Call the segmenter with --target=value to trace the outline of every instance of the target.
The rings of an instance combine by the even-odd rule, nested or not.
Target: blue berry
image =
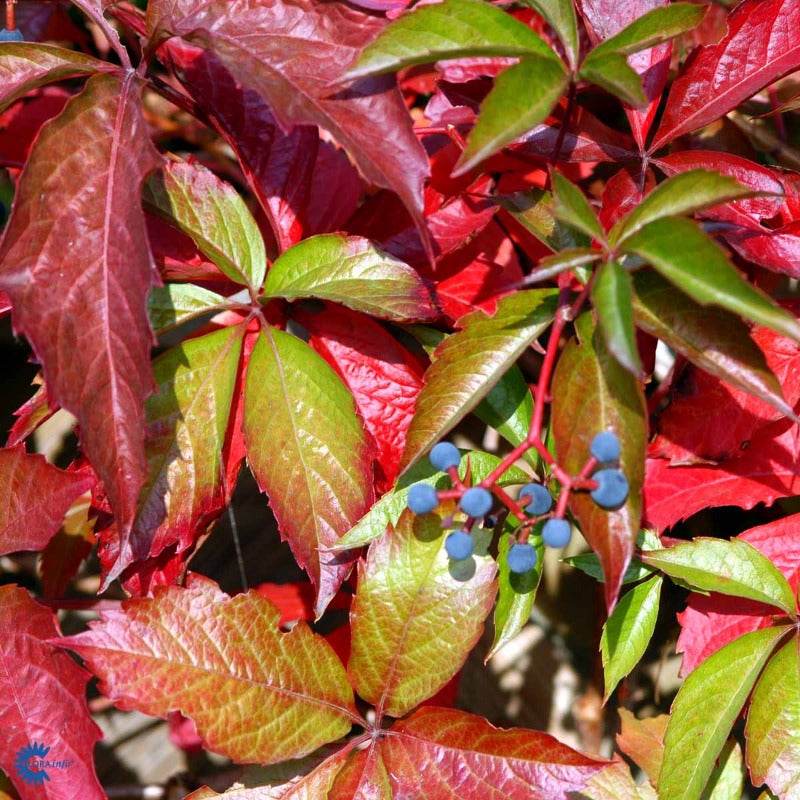
[[[596,435],[591,442],[590,449],[591,454],[600,462],[607,462],[619,460],[621,450],[619,441],[616,435],[611,431],[605,431]]]
[[[17,42],[24,41],[24,37],[20,30],[17,29],[11,30],[5,29],[0,30],[0,42]]]
[[[601,469],[592,476],[599,484],[590,494],[595,503],[605,509],[615,509],[621,506],[627,498],[629,490],[628,482],[624,474],[619,469]]]
[[[451,467],[456,467],[460,464],[461,456],[459,450],[452,444],[448,442],[439,442],[432,450],[429,457],[431,463],[436,469],[444,472]]]
[[[525,485],[520,491],[518,498],[521,501],[525,497],[529,497],[532,501],[524,508],[527,512],[533,515],[541,515],[546,513],[551,509],[553,501],[549,492],[542,484],[534,483]]]
[[[472,487],[465,492],[460,501],[460,506],[463,511],[470,516],[476,518],[485,516],[491,510],[492,504],[492,496],[490,492],[481,487]]]
[[[437,507],[439,503],[437,493],[435,488],[427,484],[419,483],[411,487],[408,494],[408,507],[416,514],[425,514],[431,512]]]
[[[551,518],[545,524],[542,529],[542,538],[544,543],[548,546],[555,548],[561,548],[565,546],[569,543],[571,536],[571,527],[568,521],[563,519]]]
[[[535,548],[530,544],[515,543],[509,550],[507,557],[507,562],[511,572],[519,574],[527,572],[533,569],[537,562],[537,554]]]
[[[459,530],[453,532],[448,535],[445,541],[445,549],[450,559],[458,561],[468,558],[473,554],[473,540],[471,535],[465,530]]]

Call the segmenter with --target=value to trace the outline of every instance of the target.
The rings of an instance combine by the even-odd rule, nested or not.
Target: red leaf
[[[645,194],[655,188],[655,177],[650,169],[646,170],[644,192],[640,186],[641,168],[630,166],[622,169],[609,179],[604,188],[601,201],[600,221],[606,231],[610,230],[613,225],[640,203]]]
[[[306,209],[307,235],[339,231],[356,210],[365,184],[347,157],[344,151],[325,141],[320,141],[313,172],[309,198]]]
[[[32,397],[18,409],[14,413],[17,418],[9,433],[7,444],[10,447],[24,442],[36,429],[42,423],[52,415],[57,410],[50,406],[46,387],[41,380],[41,376],[37,375],[33,383],[39,387]]]
[[[747,260],[771,270],[795,278],[800,278],[800,220],[775,230],[763,229],[759,232],[746,230],[725,234],[724,238],[737,253]]]
[[[32,145],[39,131],[46,122],[60,113],[71,96],[69,92],[58,87],[48,87],[37,92],[32,96],[14,105],[0,115],[0,163],[7,166],[20,168],[27,161]]]
[[[22,445],[10,448],[0,449],[0,554],[27,550],[40,551],[56,533],[68,509],[79,496],[90,489],[94,482],[92,477],[84,473],[62,471],[47,463],[42,455],[28,455]]]
[[[331,88],[364,47],[385,25],[385,21],[342,3],[320,3],[309,0],[265,4],[256,0],[244,0],[232,8],[226,0],[215,0],[202,4],[157,0],[148,5],[148,28],[160,41],[170,34],[204,40],[242,85],[259,93],[270,105],[278,121],[285,127],[295,124],[316,124],[328,130],[350,153],[368,181],[397,192],[422,231],[422,184],[429,171],[427,158],[414,133],[411,122],[393,76],[381,76],[360,81],[331,97]]]
[[[187,90],[234,150],[245,174],[269,221],[281,252],[304,237],[304,213],[308,204],[319,139],[318,131],[312,126],[296,126],[288,135],[281,130],[268,106],[258,93],[242,86],[215,55],[178,40],[170,40],[162,50],[162,54],[176,71]]]
[[[424,367],[384,328],[366,316],[343,308],[329,307],[318,314],[300,314],[297,318],[310,332],[309,344],[335,369],[354,397],[357,410],[377,445],[377,458],[383,473],[378,489],[383,492],[392,486],[396,477],[418,394],[421,389]]]
[[[155,279],[150,262],[142,210],[138,199],[143,178],[159,164],[142,115],[139,84],[131,76],[122,81],[109,75],[96,75],[89,79],[85,90],[68,104],[63,113],[40,132],[18,186],[15,205],[0,248],[0,284],[13,300],[15,325],[27,337],[41,363],[51,400],[78,416],[85,451],[107,491],[120,528],[127,534],[135,517],[138,492],[145,478],[143,401],[153,386],[148,357],[152,339],[147,316],[147,294]]]
[[[636,142],[640,149],[644,149],[646,139],[655,115],[668,76],[672,51],[672,42],[666,42],[628,57],[628,64],[642,77],[643,91],[649,103],[643,108],[637,109],[625,104],[625,110]],[[618,0],[579,0],[588,33],[594,45],[606,40],[643,15],[656,8],[668,5],[669,0],[629,0],[621,4]]]
[[[766,86],[800,67],[800,7],[795,0],[744,0],[728,15],[728,32],[718,44],[700,48],[693,53],[681,74],[672,86],[663,116],[650,150],[654,152],[680,135],[694,131],[721,117]]]
[[[589,779],[610,763],[578,753],[545,733],[522,729],[503,730],[493,727],[485,719],[459,711],[423,707],[407,719],[396,723],[381,744],[382,757],[387,767],[395,797],[424,797],[428,800],[462,800],[467,797],[485,800],[567,800],[571,793],[580,791]]]
[[[745,633],[772,625],[774,609],[759,603],[712,593],[708,596],[692,593],[689,598],[686,610],[677,616],[682,628],[676,651],[684,654],[680,675],[687,675],[709,656],[729,642]],[[795,593],[800,585],[800,514],[796,514],[777,521],[745,531],[738,538],[748,542],[773,562],[786,578]]]
[[[106,796],[98,782],[93,763],[93,748],[101,733],[90,717],[85,698],[88,675],[69,655],[48,644],[47,640],[60,635],[55,617],[52,612],[34,602],[25,590],[12,585],[0,587],[0,685],[3,701],[0,705],[0,724],[3,734],[0,750],[0,765],[26,800],[103,800]],[[71,762],[67,767],[45,769],[49,779],[38,786],[23,782],[15,772],[15,757],[28,746],[39,742],[49,749],[45,760]]]

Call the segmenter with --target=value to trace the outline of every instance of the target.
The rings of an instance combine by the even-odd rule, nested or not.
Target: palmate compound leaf
[[[94,480],[86,473],[65,471],[48,464],[42,455],[26,453],[23,445],[0,449],[0,554],[22,551],[41,551],[57,532],[66,512],[77,498],[93,486]]]
[[[155,0],[148,4],[148,29],[152,45],[176,35],[210,49],[244,88],[260,93],[284,128],[297,124],[313,124],[325,128],[346,148],[368,181],[396,192],[406,205],[420,230],[424,230],[422,184],[429,171],[428,159],[417,137],[393,76],[366,78],[338,92],[333,88],[364,46],[374,39],[385,26],[385,21],[343,3],[306,0],[281,0],[267,5],[259,0],[244,0],[233,6],[226,0],[215,0],[201,4],[188,0]]]
[[[249,361],[245,394],[244,433],[248,460],[260,487],[267,495],[283,536],[287,539],[298,562],[309,574],[318,591],[316,611],[320,615],[351,569],[354,557],[349,554],[333,554],[327,551],[368,511],[372,502],[371,452],[351,394],[333,369],[303,341],[285,332],[266,327],[260,334]]]
[[[416,412],[408,432],[401,468],[406,469],[448,432],[486,396],[495,384],[524,351],[549,325],[555,313],[556,293],[550,290],[527,290],[499,299],[495,314],[490,317],[480,311],[466,315],[458,321],[459,330],[445,339],[434,351],[432,363],[425,376],[425,384],[418,397]]]
[[[253,591],[229,598],[211,580],[192,574],[185,587],[157,587],[153,597],[126,601],[119,609],[101,613],[101,620],[90,624],[91,630],[62,639],[60,643],[79,653],[101,681],[101,690],[121,708],[163,717],[175,709],[192,719],[207,748],[242,763],[272,763],[302,756],[344,736],[359,718],[355,710],[353,694],[343,666],[328,643],[300,621],[289,633],[279,631],[280,612],[270,601]]]
[[[146,208],[189,236],[203,253],[232,281],[258,291],[264,279],[267,260],[264,242],[256,222],[241,196],[232,186],[201,165],[169,162],[150,178],[144,187],[143,200]]]
[[[689,675],[681,687],[672,706],[670,719],[665,735],[665,748],[658,782],[660,796],[676,800],[699,800],[725,742],[762,669],[781,638],[790,630],[790,626],[774,627],[745,634],[715,653]]]
[[[86,685],[90,675],[67,655],[47,641],[60,635],[55,615],[49,610],[33,601],[28,592],[15,585],[0,586],[0,691],[4,700],[0,705],[0,724],[4,733],[0,745],[0,768],[12,778],[14,784],[26,800],[73,800],[79,797],[88,800],[102,800],[106,798],[95,773],[93,758],[94,743],[103,736],[92,720],[85,699]],[[23,747],[39,742],[50,748],[47,758],[54,761],[72,762],[67,769],[50,772],[51,780],[38,787],[23,783],[15,773],[15,756]]]
[[[0,285],[13,299],[15,328],[25,334],[42,366],[51,402],[77,415],[85,452],[105,487],[122,534],[126,537],[135,516],[138,492],[145,479],[144,430],[144,400],[153,387],[149,358],[152,339],[147,316],[147,294],[155,281],[139,198],[142,181],[160,163],[142,115],[139,81],[132,74],[121,80],[109,75],[94,75],[83,92],[69,102],[61,114],[41,129],[19,183],[14,208],[0,247]]]
[[[336,302],[365,313],[396,322],[431,320],[438,316],[428,290],[416,271],[403,262],[384,252],[362,237],[350,237],[339,234],[325,234],[312,237],[299,243],[281,255],[271,267],[264,285],[264,298],[281,297],[290,301],[310,297]]]
[[[590,314],[583,314],[576,322],[577,338],[569,342],[560,357],[553,378],[552,431],[559,463],[569,474],[577,474],[587,459],[592,438],[602,430],[613,430],[618,437],[622,447],[621,466],[630,486],[628,499],[618,511],[607,511],[597,506],[587,493],[573,493],[570,498],[570,507],[591,547],[599,556],[605,577],[605,598],[609,611],[613,608],[640,530],[647,424],[644,395],[641,383],[622,367],[607,350],[598,331],[594,327]]]
[[[378,716],[401,717],[437,692],[458,672],[482,632],[484,620],[492,608],[497,590],[495,561],[487,554],[476,554],[461,562],[451,562],[444,549],[445,532],[442,527],[442,517],[455,509],[449,504],[436,513],[418,516],[407,510],[396,525],[371,545],[365,561],[359,565],[358,590],[351,610],[352,644],[348,670],[358,695],[376,706]]]

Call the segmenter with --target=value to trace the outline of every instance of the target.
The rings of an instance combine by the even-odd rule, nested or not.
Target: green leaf
[[[648,580],[634,587],[622,597],[604,626],[601,638],[601,648],[605,685],[604,703],[606,702],[619,682],[628,675],[643,656],[652,637],[658,615],[660,595],[663,578],[654,575]]]
[[[741,800],[744,787],[745,772],[741,747],[735,739],[731,738],[725,744],[709,779],[702,800]]]
[[[591,239],[605,240],[605,235],[594,211],[581,190],[562,175],[554,171],[552,175],[553,191],[553,202],[552,211],[558,218],[585,234]]]
[[[703,233],[695,223],[687,219],[676,218],[655,220],[625,242],[624,249],[640,256],[680,289],[702,305],[709,304],[720,306],[800,342],[800,323],[788,312],[774,304],[769,297],[746,281],[731,263],[726,252],[715,242]]]
[[[752,632],[739,637],[710,656],[688,676],[678,693],[671,709],[671,716],[665,736],[665,749],[658,783],[660,796],[672,800],[699,800],[725,742],[764,665],[781,637],[788,631],[789,627],[773,627]]]
[[[557,254],[564,250],[588,242],[583,235],[576,237],[571,229],[559,222],[552,212],[552,194],[540,189],[533,189],[527,192],[521,192],[498,199],[499,205],[507,211],[531,234]]]
[[[557,34],[563,45],[572,69],[577,63],[579,51],[579,41],[577,20],[572,0],[522,0],[523,4],[533,7],[547,22]]]
[[[784,399],[779,381],[769,367],[762,351],[752,340],[748,326],[737,316],[720,308],[701,306],[673,286],[652,269],[636,271],[632,276],[635,292],[633,303],[634,318],[637,326],[651,335],[660,339],[704,370],[734,386],[758,397],[793,419],[797,419],[792,409]]]
[[[411,486],[418,482],[434,486],[440,491],[452,488],[449,476],[434,469],[426,458],[415,465],[399,478],[394,488],[382,496],[346,535],[329,549],[339,551],[361,547],[380,537],[389,526],[397,523],[407,506],[408,493]],[[468,458],[463,458],[459,467],[459,474],[463,481],[466,477],[468,461],[471,466],[472,479],[475,484],[479,483],[489,475],[500,463],[500,457],[479,451],[469,451]],[[500,477],[496,484],[502,487],[529,482],[529,475],[517,467],[513,466]]]
[[[585,61],[579,69],[579,77],[597,85],[628,103],[634,106],[641,107],[647,103],[647,99],[642,88],[642,80],[638,73],[630,67],[624,55],[614,52],[606,52],[596,57]]]
[[[754,691],[745,728],[745,735],[747,742],[747,760],[754,786],[766,783],[775,794],[786,798],[797,797],[800,790],[800,659],[798,655],[798,639],[796,634],[783,646],[767,664]]]
[[[394,528],[370,546],[365,562],[359,566],[358,588],[352,607],[352,646],[348,668],[359,696],[376,706],[378,711],[399,718],[437,692],[458,672],[482,632],[484,620],[493,605],[496,592],[494,559],[487,555],[475,555],[461,562],[451,562],[445,551],[441,517],[435,513],[418,517],[407,510]],[[454,508],[451,502],[441,513],[450,513]]]
[[[216,310],[225,305],[227,301],[223,296],[192,283],[170,283],[163,286],[152,288],[148,300],[148,314],[154,333],[160,335],[191,319]]]
[[[494,640],[490,651],[486,658],[487,661],[518,634],[529,620],[543,571],[545,547],[540,537],[532,538],[529,542],[536,547],[538,559],[534,569],[522,574],[512,573],[508,566],[507,557],[512,541],[509,535],[509,529],[518,525],[519,521],[511,514],[499,541],[498,565],[499,591],[494,614]]]
[[[439,312],[433,307],[430,294],[416,271],[403,262],[384,252],[362,237],[350,237],[339,234],[322,234],[302,241],[283,253],[272,265],[264,286],[264,299],[279,297],[290,300],[312,297],[336,302],[371,315],[396,322],[434,319]]]
[[[617,53],[628,55],[647,49],[660,43],[668,41],[697,26],[704,17],[706,9],[690,3],[679,2],[653,9],[635,20],[616,34],[598,45],[590,52],[584,61],[585,64],[608,53]]]
[[[553,319],[556,308],[556,292],[549,290],[532,290],[519,292],[499,299],[495,314],[490,317],[480,310],[459,319],[462,329],[447,337],[435,350],[431,365],[425,375],[425,383],[417,401],[417,410],[408,431],[401,469],[407,468],[473,410],[525,350],[547,327]]]
[[[591,577],[600,582],[604,582],[605,579],[600,561],[595,553],[591,552],[565,558],[562,560],[571,566],[580,570]],[[622,579],[622,584],[635,583],[654,574],[652,569],[643,563],[635,556],[631,561]],[[660,549],[662,545],[659,536],[653,531],[642,529],[637,538],[637,547],[644,550]]]
[[[633,319],[632,301],[633,293],[631,276],[616,260],[610,260],[603,263],[597,271],[591,292],[593,305],[597,314],[599,327],[608,349],[620,364],[635,376],[643,378],[643,369],[639,356]]]
[[[248,460],[262,491],[266,492],[283,536],[287,539],[300,566],[308,572],[317,588],[317,614],[321,613],[350,570],[352,564],[345,559],[333,560],[324,553],[366,513],[372,502],[372,478],[371,453],[351,394],[333,369],[303,341],[277,329],[265,328],[260,334],[249,360],[246,381],[243,428]]]
[[[257,290],[263,281],[267,262],[265,246],[257,224],[241,196],[227,183],[200,165],[169,162],[148,180],[143,191],[143,200],[146,207],[189,236],[203,253],[231,280]]]
[[[700,537],[691,542],[680,543],[665,549],[648,551],[642,554],[642,560],[647,564],[697,589],[750,599],[780,608],[793,617],[795,613],[794,594],[787,580],[774,564],[749,543],[740,539],[726,540]]]
[[[527,285],[550,279],[567,270],[573,270],[577,268],[592,264],[603,257],[603,253],[599,250],[588,248],[572,248],[541,259],[536,267],[523,283]]]
[[[566,346],[557,363],[552,386],[552,430],[554,435],[558,462],[569,474],[577,474],[587,459],[592,438],[601,431],[614,430],[621,443],[621,468],[627,477],[630,489],[627,501],[618,511],[601,510],[586,492],[570,494],[570,506],[587,541],[600,558],[605,576],[605,595],[609,612],[615,603],[623,577],[629,564],[640,529],[645,453],[647,441],[647,415],[643,387],[607,350],[600,334],[593,326],[592,315],[587,311],[576,320],[577,339],[573,338]]]
[[[417,7],[412,13],[404,14],[384,29],[375,41],[368,45],[341,80],[348,80],[395,71],[411,65],[472,56],[522,56],[536,54],[554,61],[558,58],[546,43],[528,27],[501,9],[481,0],[445,0],[445,2]]]
[[[521,444],[527,437],[532,419],[533,407],[533,397],[521,371],[517,365],[513,365],[502,377],[475,409],[474,414],[485,423],[495,429],[503,438],[514,446]],[[523,457],[538,472],[539,458],[534,449],[527,451]]]
[[[503,71],[495,80],[494,87],[481,105],[479,117],[470,134],[466,147],[453,171],[454,176],[463,174],[545,120],[564,93],[569,83],[569,78],[561,61],[547,57],[529,56]]]
[[[621,243],[653,221],[667,217],[692,214],[724,203],[758,194],[733,178],[714,171],[696,169],[674,175],[660,184],[641,201],[636,207],[614,226],[609,235],[609,240],[612,245]]]

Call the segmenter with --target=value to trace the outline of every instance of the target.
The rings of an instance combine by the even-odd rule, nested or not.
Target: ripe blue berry
[[[434,510],[438,505],[438,496],[435,488],[427,484],[419,483],[411,487],[408,494],[408,507],[416,514],[425,514]]]
[[[473,554],[473,540],[471,535],[465,530],[458,530],[449,534],[445,541],[445,549],[450,559],[458,561],[468,558]]]
[[[518,499],[522,501],[524,497],[529,497],[531,501],[525,508],[527,512],[533,515],[541,515],[546,513],[551,509],[553,501],[549,492],[542,484],[532,483],[524,486],[519,493]]]
[[[595,503],[605,509],[615,509],[621,506],[627,498],[629,490],[628,482],[624,474],[619,469],[601,469],[592,476],[599,484],[590,494]]]
[[[465,492],[461,499],[460,504],[461,509],[468,515],[476,518],[485,516],[491,510],[492,504],[492,496],[490,492],[481,487],[472,487]]]
[[[444,472],[451,467],[456,467],[460,464],[461,456],[459,450],[452,444],[448,442],[439,442],[432,450],[429,457],[431,463],[436,469]]]
[[[0,42],[13,42],[24,41],[24,37],[20,30],[16,29],[11,30],[5,29],[0,30]]]
[[[571,528],[570,523],[563,519],[551,518],[545,524],[542,529],[542,538],[544,543],[548,546],[555,548],[561,548],[565,546],[569,543],[571,536]]]
[[[519,574],[527,572],[533,569],[537,562],[537,554],[535,548],[530,544],[515,543],[509,550],[507,560],[508,565],[511,572]]]
[[[605,462],[616,461],[620,456],[621,450],[619,441],[616,435],[611,431],[605,431],[596,435],[591,442],[590,449],[591,454],[600,462]]]

